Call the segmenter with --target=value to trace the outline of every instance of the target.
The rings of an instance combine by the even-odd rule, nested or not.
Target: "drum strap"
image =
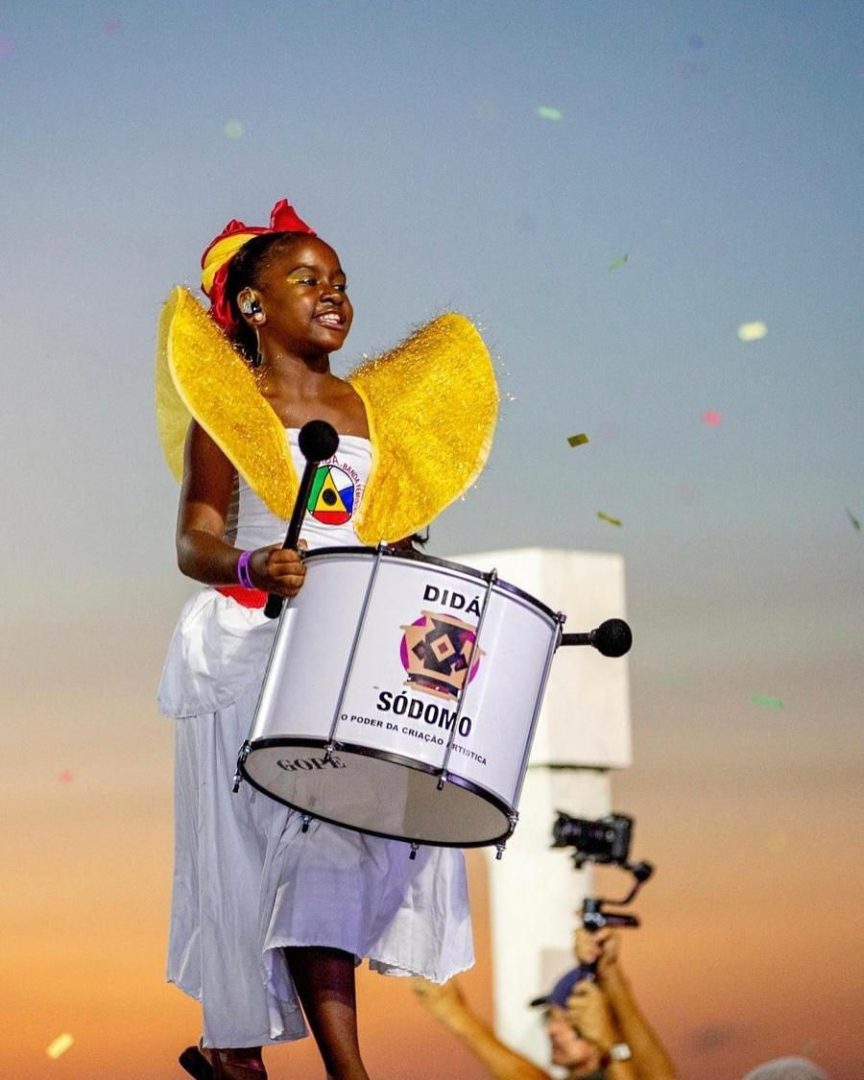
[[[260,590],[238,586],[217,586],[217,591],[230,598],[247,608],[263,609],[267,602],[268,594]]]

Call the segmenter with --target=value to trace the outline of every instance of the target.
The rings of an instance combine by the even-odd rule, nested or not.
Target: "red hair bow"
[[[283,197],[272,209],[269,227],[248,226],[236,219],[231,220],[217,237],[206,247],[201,259],[202,272],[201,277],[202,289],[211,301],[210,315],[229,335],[238,328],[224,290],[231,261],[244,244],[257,235],[276,232],[299,232],[314,236],[314,232],[296,213]]]

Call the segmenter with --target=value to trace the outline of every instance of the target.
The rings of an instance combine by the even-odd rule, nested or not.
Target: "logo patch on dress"
[[[343,525],[351,520],[358,494],[359,476],[349,467],[332,461],[319,466],[315,475],[307,504],[307,512],[320,524],[335,526]]]

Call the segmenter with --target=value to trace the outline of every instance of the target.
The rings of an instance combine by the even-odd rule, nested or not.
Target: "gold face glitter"
[[[450,312],[426,324],[389,353],[364,363],[348,379],[365,404],[373,447],[372,470],[354,527],[363,543],[400,539],[420,530],[475,482],[488,456],[497,419],[499,397],[489,353],[478,331],[466,317]],[[184,440],[192,416],[206,430],[265,504],[282,519],[289,518],[299,483],[281,422],[261,394],[247,365],[188,290],[176,288],[167,301],[160,322],[156,370],[156,406],[163,449],[173,474],[181,479]]]

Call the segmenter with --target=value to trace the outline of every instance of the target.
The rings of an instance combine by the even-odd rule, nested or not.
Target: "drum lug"
[[[308,832],[312,817],[309,813],[302,813],[301,818],[301,832],[305,834]]]
[[[449,780],[449,774],[447,770],[442,770],[439,777],[437,785],[437,790],[439,791],[443,790],[446,784]]]
[[[520,816],[517,811],[511,810],[508,814],[508,821],[510,828],[510,835],[512,835]],[[509,835],[506,839],[496,845],[496,860],[502,860]]]
[[[243,744],[239,752],[233,780],[233,793],[238,793],[240,785],[243,779],[242,772],[242,767],[245,763],[251,749],[251,745],[247,739]]]
[[[420,844],[416,842],[411,842],[410,847],[410,851],[409,860],[414,861],[416,858],[419,850]]]

